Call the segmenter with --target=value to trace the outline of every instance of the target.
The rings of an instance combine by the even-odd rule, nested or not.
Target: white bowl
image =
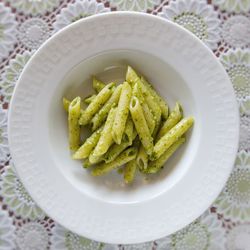
[[[238,111],[232,86],[225,71],[211,51],[197,38],[189,32],[175,24],[151,15],[125,12],[115,12],[91,17],[78,21],[59,32],[46,42],[29,61],[22,74],[16,87],[10,108],[9,123],[9,138],[11,151],[17,172],[32,197],[45,212],[59,223],[80,235],[96,240],[111,243],[135,243],[153,240],[175,232],[190,223],[205,211],[215,199],[223,187],[231,171],[237,149],[238,139]],[[182,103],[186,117],[192,114],[195,118],[195,125],[189,134],[187,142],[169,161],[166,168],[159,174],[151,177],[147,180],[138,177],[133,186],[125,186],[121,176],[115,172],[100,178],[92,177],[87,170],[83,169],[80,162],[71,159],[68,144],[66,115],[62,107],[62,96],[71,98],[77,95],[85,96],[90,93],[90,75],[97,74],[104,80],[123,80],[126,64],[131,65],[150,80],[158,91],[172,107],[176,101]]]

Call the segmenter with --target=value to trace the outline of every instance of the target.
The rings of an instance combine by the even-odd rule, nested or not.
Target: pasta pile
[[[162,168],[168,159],[185,141],[184,133],[193,125],[194,121],[193,117],[183,118],[182,106],[177,102],[174,108],[169,114],[168,106],[164,100],[159,96],[153,88],[143,77],[139,77],[137,73],[128,65],[126,76],[126,81],[118,86],[114,83],[105,84],[93,77],[93,87],[96,93],[84,99],[84,103],[88,105],[85,109],[81,109],[81,98],[77,97],[71,101],[63,97],[63,105],[68,114],[69,144],[70,150],[74,151],[73,155],[73,159],[83,159],[83,166],[87,168],[94,166],[91,172],[92,176],[98,176],[106,174],[112,170],[120,168],[124,176],[124,180],[127,184],[133,182],[137,169],[144,174],[153,174],[158,172]],[[89,126],[92,132],[91,136],[86,139],[82,144],[81,140],[81,126]]]

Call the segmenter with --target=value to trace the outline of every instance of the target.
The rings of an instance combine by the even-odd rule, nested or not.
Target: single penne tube
[[[131,99],[129,108],[130,108],[131,117],[132,117],[135,127],[139,136],[140,140],[146,151],[148,155],[152,155],[151,154],[153,150],[153,139],[151,135],[145,118],[143,112],[142,108],[139,101],[137,97],[133,96]]]
[[[92,165],[99,163],[103,160],[102,156],[103,155],[99,156],[94,155],[94,151],[92,151],[89,156],[88,159],[89,163]]]
[[[73,154],[72,158],[75,159],[83,159],[89,157],[90,154],[93,149],[94,149],[98,142],[101,135],[102,129],[103,131],[103,126],[96,131],[88,138],[86,140],[80,148]]]
[[[70,102],[67,98],[63,98],[63,106],[65,111],[68,112],[69,107],[70,103]]]
[[[67,100],[69,99],[63,98],[63,106],[65,111],[68,112],[69,106],[71,101]],[[83,110],[81,109],[80,113],[82,114]]]
[[[113,144],[104,156],[103,158],[106,164],[107,163],[111,162],[116,159],[116,157],[120,155],[122,151],[123,151],[128,147],[131,145],[128,141],[126,141],[119,144]]]
[[[141,80],[142,82],[146,87],[151,94],[155,99],[159,106],[161,110],[162,117],[165,119],[169,118],[168,117],[169,109],[167,104],[159,94],[158,96],[158,94],[154,89],[151,84],[148,83],[145,78],[141,77]]]
[[[157,137],[157,141],[160,138],[166,133],[173,127],[181,120],[183,115],[182,114],[182,108],[180,104],[178,103],[177,102],[173,110],[170,114],[167,120],[166,120],[158,133]]]
[[[96,78],[97,77],[93,76],[92,85],[95,91],[98,93],[106,86],[105,83],[104,83]]]
[[[192,117],[187,117],[189,118],[184,118],[178,123],[168,132],[159,139],[154,146],[152,155],[150,156],[150,160],[155,160],[159,158],[171,145],[175,142],[192,126],[194,122],[194,118]]]
[[[140,79],[136,72],[135,71],[131,66],[128,66],[126,74],[126,80],[133,88],[134,84],[136,84],[139,80],[140,82]]]
[[[144,173],[150,174],[154,174],[161,170],[166,162],[174,153],[185,141],[185,137],[184,139],[183,137],[179,139],[171,146],[156,160],[149,162],[148,167],[149,168],[145,169]]]
[[[101,135],[97,144],[93,151],[93,157],[98,157],[103,155],[108,151],[109,147],[113,144],[113,140],[112,135],[111,133],[115,115],[116,113],[117,108],[112,108],[110,111],[106,121],[103,129],[101,133]]]
[[[121,144],[114,144],[112,145],[104,156],[103,158],[106,163],[108,163],[112,161],[124,150],[128,147],[132,145],[132,143],[136,137],[137,135],[137,133],[135,129],[134,128],[132,132],[131,139],[129,136],[129,139],[122,140]],[[126,132],[126,129],[125,130]]]
[[[78,149],[80,144],[80,131],[79,120],[81,113],[81,108],[80,106],[81,102],[81,98],[79,97],[75,97],[77,98],[73,99],[69,106],[68,113],[68,123],[69,139],[69,143],[70,149],[74,151]]]
[[[140,170],[144,170],[147,169],[148,165],[148,156],[143,146],[141,145],[139,149],[138,153],[136,157],[136,161],[137,165],[138,166]]]
[[[96,114],[106,102],[111,95],[113,91],[112,90],[114,83],[110,83],[103,88],[94,99],[82,113],[79,121],[80,125],[85,125],[89,123],[94,115]]]
[[[95,164],[91,164],[89,160],[89,158],[87,158],[85,159],[84,160],[82,163],[83,168],[88,168],[92,166],[93,165]]]
[[[94,131],[103,124],[103,123],[107,117],[109,112],[111,108],[116,106],[118,103],[122,87],[122,85],[119,85],[114,91],[110,98],[109,99],[99,111],[98,113],[94,115],[93,119],[91,120],[92,130],[93,131]]]
[[[137,153],[137,149],[133,147],[131,147],[127,149],[117,157],[114,161],[107,163],[100,164],[99,166],[98,166],[91,172],[93,176],[98,176],[103,175],[111,171],[112,170],[117,168],[121,166],[134,159],[135,159]]]
[[[151,134],[153,134],[153,133],[155,126],[155,122],[154,117],[148,106],[148,105],[145,101],[145,99],[142,92],[142,88],[143,88],[142,84],[139,79],[133,86],[133,88],[132,95],[137,97],[139,99],[140,103],[142,106],[144,115],[146,120]],[[158,112],[159,114],[159,109]],[[161,118],[156,118],[159,119]]]
[[[136,159],[130,161],[125,165],[124,170],[124,180],[126,184],[129,184],[133,182],[136,172],[137,166]]]
[[[130,115],[129,115],[126,122],[125,128],[122,139],[122,142],[129,142],[130,146],[132,144],[133,138],[133,134],[134,128],[133,121]]]
[[[89,104],[95,99],[96,95],[94,94],[92,95],[91,95],[85,98],[84,101],[86,104]]]
[[[139,81],[140,82],[137,82],[133,85],[132,90],[132,96],[136,96],[139,100],[141,104],[144,103],[144,98],[141,87],[142,85],[143,84]]]
[[[149,129],[151,134],[153,134],[155,127],[155,122],[154,117],[148,106],[146,102],[144,102],[140,105],[142,105],[143,113],[147,123]]]
[[[129,105],[131,97],[132,91],[131,87],[130,86],[127,82],[124,82],[122,86],[122,88],[118,104],[117,110],[114,121],[112,131],[112,136],[115,143],[120,144],[122,140],[122,138],[125,128],[127,119],[129,112]]]
[[[161,121],[161,111],[160,107],[156,101],[156,100],[151,94],[147,88],[146,89],[145,85],[141,84],[141,89],[144,96],[145,101],[147,104],[149,108],[153,115],[155,123],[155,127],[153,133],[152,132],[153,137],[157,134]]]

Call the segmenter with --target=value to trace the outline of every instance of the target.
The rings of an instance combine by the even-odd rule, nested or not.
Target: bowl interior
[[[185,174],[189,169],[194,159],[195,153],[198,147],[200,138],[200,121],[195,102],[191,91],[188,86],[190,86],[181,75],[166,62],[148,53],[132,50],[111,50],[104,53],[98,54],[83,61],[74,67],[66,73],[61,83],[57,84],[57,88],[54,92],[53,97],[49,105],[50,109],[48,113],[49,139],[49,148],[53,157],[54,165],[74,187],[81,191],[84,195],[88,195],[107,202],[122,203],[141,202],[152,198],[173,187]],[[116,171],[101,177],[91,177],[89,170],[83,169],[81,161],[72,160],[70,154],[68,147],[67,116],[62,106],[62,96],[71,99],[77,96],[85,97],[95,92],[92,89],[91,76],[95,75],[105,82],[115,81],[119,83],[125,80],[126,65],[131,65],[141,74],[147,78],[157,91],[167,102],[172,110],[177,100],[182,104],[185,116],[191,115],[195,117],[195,125],[191,131],[187,134],[187,141],[168,161],[164,169],[158,174],[145,177],[138,173],[135,182],[131,185],[124,185],[123,176]],[[84,129],[83,134],[88,135],[88,132]]]

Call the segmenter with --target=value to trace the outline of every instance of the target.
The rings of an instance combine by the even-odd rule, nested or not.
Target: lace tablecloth
[[[186,250],[218,250],[222,249],[239,250],[250,250],[250,244],[250,86],[250,0],[108,0],[0,0],[0,126],[0,249],[40,250],[44,249],[93,250],[97,249],[110,250],[120,249],[165,250],[171,249]],[[185,228],[175,234],[153,242],[135,245],[110,245],[92,241],[74,234],[61,226],[48,217],[34,202],[26,191],[15,173],[9,152],[7,134],[7,119],[8,105],[16,82],[24,66],[37,48],[54,33],[69,24],[81,18],[100,13],[117,10],[131,10],[145,12],[171,20],[187,28],[203,41],[215,54],[224,66],[230,77],[237,96],[241,116],[240,137],[240,143],[234,169],[223,191],[211,207],[202,216]]]

